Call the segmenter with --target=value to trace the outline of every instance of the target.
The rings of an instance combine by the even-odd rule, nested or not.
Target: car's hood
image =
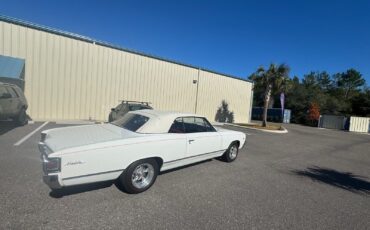
[[[75,126],[59,128],[47,130],[42,132],[42,135],[46,135],[44,139],[44,143],[54,152],[69,148],[93,144],[110,141],[122,139],[135,137],[140,135],[130,131],[111,124],[97,124],[95,125],[91,125]]]

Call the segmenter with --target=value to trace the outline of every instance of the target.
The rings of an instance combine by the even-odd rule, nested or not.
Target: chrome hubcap
[[[238,150],[236,146],[235,145],[231,147],[229,151],[229,156],[231,159],[235,159],[237,156]]]
[[[139,189],[140,189],[144,188],[150,184],[154,176],[154,169],[152,165],[147,163],[143,163],[145,164],[141,164],[136,167],[132,174],[132,178],[131,178],[133,186]]]

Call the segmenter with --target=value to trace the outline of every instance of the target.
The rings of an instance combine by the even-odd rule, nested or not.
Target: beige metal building
[[[228,102],[230,110],[234,112],[234,122],[249,122],[251,116],[253,83],[246,80],[204,69],[152,56],[129,50],[82,36],[61,31],[6,17],[0,15],[0,55],[16,58],[23,59],[25,64],[24,70],[25,94],[29,103],[28,113],[33,120],[74,120],[78,119],[107,120],[111,108],[117,105],[119,100],[125,99],[129,100],[150,101],[155,109],[188,112],[195,112],[207,116],[210,121],[214,121],[216,112],[222,101]]]

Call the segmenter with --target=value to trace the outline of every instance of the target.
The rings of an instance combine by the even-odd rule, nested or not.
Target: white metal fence
[[[365,133],[370,132],[370,118],[368,117],[356,117],[352,116],[350,119],[350,124],[349,131],[354,132],[361,132]]]

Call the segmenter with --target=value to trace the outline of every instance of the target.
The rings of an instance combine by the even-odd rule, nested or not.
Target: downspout
[[[200,72],[201,70],[202,69],[198,68],[198,73],[197,80],[196,85],[197,83],[196,93],[195,108],[195,114],[197,113],[197,109],[198,97],[199,83]]]
[[[254,82],[252,82],[251,90],[250,101],[249,117],[249,123],[251,123],[252,111],[253,107],[253,103],[254,89]]]

